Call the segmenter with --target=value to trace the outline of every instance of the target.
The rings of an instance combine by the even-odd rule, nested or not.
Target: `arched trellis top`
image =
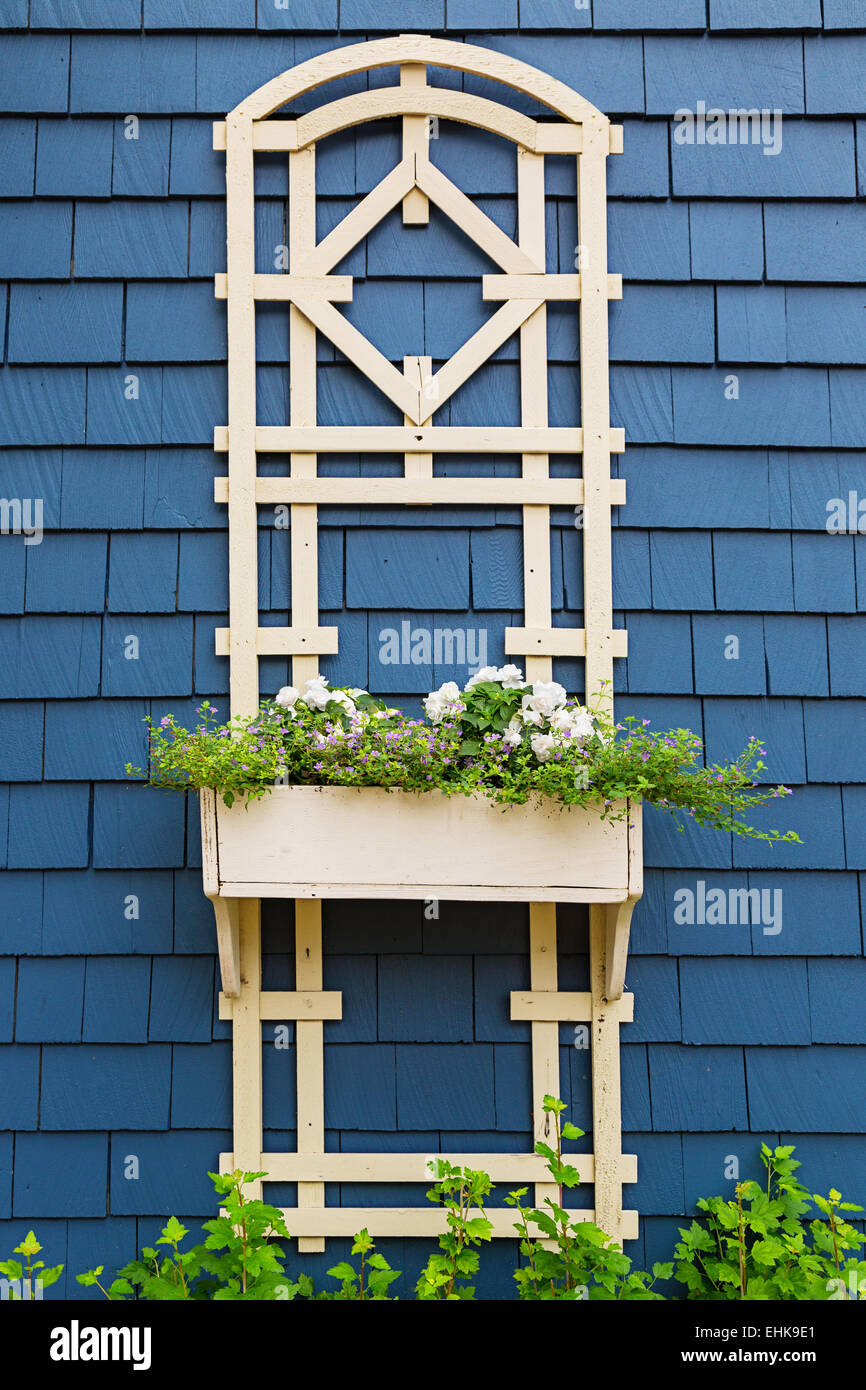
[[[406,34],[347,46],[318,55],[277,76],[248,96],[229,113],[229,120],[248,118],[255,121],[261,120],[291,101],[326,82],[376,68],[406,63],[429,64],[500,82],[542,102],[567,120],[577,124],[596,123],[607,128],[609,122],[606,116],[571,88],[545,72],[512,57],[473,45],[421,35]]]
[[[227,123],[240,127],[253,122],[253,148],[264,152],[300,150],[327,136],[354,125],[397,115],[454,119],[501,136],[536,154],[579,154],[584,148],[584,126],[591,124],[605,153],[621,153],[622,130],[588,102],[556,79],[523,62],[470,45],[412,35],[354,45],[319,56],[281,74],[240,103],[223,122],[215,123],[214,148],[225,150]],[[401,74],[401,85],[364,91],[328,103],[305,115],[269,122],[268,116],[297,97],[329,81],[381,66],[424,67],[429,63],[500,82],[533,97],[567,119],[567,123],[539,121],[487,97],[427,85],[425,80],[410,86]]]

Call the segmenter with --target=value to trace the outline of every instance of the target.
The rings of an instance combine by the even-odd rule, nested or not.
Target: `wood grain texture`
[[[585,629],[554,628],[526,628],[513,627],[505,629],[505,654],[533,653],[539,656],[562,656],[581,657],[587,655],[587,635]],[[613,629],[609,635],[611,652],[615,656],[627,656],[627,632],[623,629]]]
[[[404,478],[330,478],[258,477],[254,492],[258,504],[272,506],[279,503],[302,502],[341,505],[426,505],[443,504],[501,506],[532,503],[573,506],[584,501],[584,482],[578,478],[523,477],[519,479],[432,477],[432,454],[410,451],[404,456],[409,466]],[[229,480],[219,476],[214,481],[214,499],[219,503],[228,502]],[[612,485],[612,506],[625,502],[625,483],[615,479]]]
[[[321,1155],[324,1150],[324,1073],[323,1024],[321,1020],[299,1020],[296,1025],[297,1076],[297,1144],[299,1153]],[[298,900],[295,904],[295,950],[296,988],[300,991],[322,991],[322,920],[321,903],[308,900]],[[298,1208],[323,1206],[325,1198],[324,1181],[311,1181],[298,1183]],[[313,1253],[324,1249],[324,1240],[316,1233],[299,1241],[299,1253]]]
[[[591,992],[531,991],[511,991],[511,1019],[525,1021],[591,1021],[593,1012],[593,1000]],[[623,996],[618,1005],[611,1005],[622,1023],[633,1020],[633,996]]]
[[[606,999],[607,977],[607,926],[605,905],[590,905],[590,976],[594,1007],[591,1034],[593,1140],[595,1159],[595,1197],[596,1221],[616,1242],[625,1239],[625,1216],[622,1209],[621,1157],[622,1153],[619,1015],[615,1006],[612,1010]]]
[[[400,66],[400,90],[398,94],[403,102],[407,100],[412,111],[403,110],[402,133],[402,154],[404,159],[414,164],[418,158],[426,159],[428,155],[429,135],[429,117],[440,114],[429,103],[435,96],[428,87],[426,67],[421,64],[407,63]],[[404,198],[402,204],[402,218],[405,225],[423,226],[429,224],[429,201],[419,188],[413,188]]]
[[[290,506],[290,525],[292,628],[317,629],[319,619],[318,570],[318,510],[314,504],[301,503]],[[302,306],[318,303],[322,309],[340,317],[330,303],[303,298],[290,306],[290,421],[292,425],[314,426],[317,419],[316,329]],[[315,246],[316,165],[315,146],[289,154],[289,272],[303,274],[300,268]],[[293,682],[299,686],[317,674],[321,647],[293,652],[291,668]],[[290,455],[290,473],[297,478],[313,478],[317,470],[316,452],[298,451]]]
[[[587,885],[556,884],[546,887],[536,885],[505,885],[498,883],[455,884],[446,882],[406,883],[345,882],[332,879],[315,881],[303,880],[287,884],[279,880],[245,880],[235,882],[227,879],[221,886],[221,892],[227,896],[253,896],[259,898],[285,898],[288,893],[305,898],[386,900],[401,899],[416,901],[437,898],[446,901],[479,901],[526,902],[534,900],[569,903],[620,903],[626,900],[628,890]]]
[[[253,293],[256,301],[293,301],[299,298],[319,298],[332,302],[351,302],[353,278],[345,275],[295,276],[288,274],[257,274],[253,278]],[[214,276],[215,298],[225,300],[228,296],[228,274],[218,273]]]
[[[253,128],[254,150],[258,152],[290,152],[322,138],[324,134],[369,120],[403,114],[405,119],[412,120],[412,113],[458,120],[512,140],[530,150],[542,154],[578,154],[583,146],[581,126],[567,122],[536,122],[507,106],[457,90],[426,86],[426,80],[420,84],[428,95],[422,100],[416,92],[404,94],[393,88],[375,89],[333,102],[300,119],[284,118],[256,120]],[[226,121],[215,121],[212,127],[212,149],[223,152],[226,147]],[[611,154],[622,152],[622,127],[611,126]],[[425,71],[422,63],[401,64],[401,86],[411,85],[404,80],[404,73]],[[621,149],[612,148],[618,142]]]
[[[627,901],[616,906],[608,905],[605,911],[605,959],[606,999],[610,1002],[621,1000],[624,989],[631,921],[633,909],[643,892],[643,860],[642,807],[640,803],[633,803],[629,817],[629,889]]]
[[[216,830],[216,794],[212,788],[203,788],[199,791],[203,886],[206,896],[218,892],[219,884],[218,855],[218,844]]]
[[[583,474],[586,489],[583,517],[584,605],[586,636],[586,699],[601,700],[608,711],[613,709],[613,686],[610,464],[611,446],[609,384],[606,176],[606,160],[609,148],[609,123],[592,121],[584,127],[584,146],[577,163],[578,241],[581,250],[580,349],[580,376],[582,423],[584,435]]]
[[[401,69],[401,86],[379,88],[342,98],[301,117],[296,124],[296,137],[300,146],[341,130],[367,121],[403,115],[403,157],[427,155],[427,117],[454,120],[502,136],[530,149],[536,148],[538,124],[532,119],[489,99],[460,91],[426,85],[425,67],[421,64],[404,64]]]
[[[626,821],[603,821],[595,808],[565,807],[553,802],[500,808],[482,797],[446,796],[437,790],[419,795],[375,787],[360,788],[277,786],[265,798],[227,808],[221,801],[217,807],[221,883],[270,882],[286,886],[286,896],[291,896],[291,886],[301,881],[403,886],[410,897],[412,885],[433,883],[526,888],[582,886],[628,892],[628,833]],[[374,841],[358,829],[375,826]]]
[[[239,903],[239,921],[240,987],[238,997],[233,1000],[232,1032],[233,1080],[233,1132],[234,1155],[237,1165],[247,1171],[261,1171],[259,1160],[262,1143],[262,1051],[259,997],[261,986],[261,945],[260,904],[256,898],[246,898]],[[246,1190],[252,1198],[261,1198],[261,1181],[257,1180]]]
[[[260,452],[290,452],[304,449],[320,452],[384,452],[405,453],[410,451],[444,453],[517,453],[525,451],[567,454],[580,453],[584,444],[581,429],[570,427],[554,427],[534,429],[506,426],[417,427],[351,425],[347,426],[259,426],[256,431],[256,449]],[[229,448],[227,427],[216,427],[214,439],[215,452],[224,452]]]
[[[534,1019],[531,1024],[533,1143],[543,1142],[555,1146],[555,1121],[544,1109],[544,1096],[559,1097],[561,1092],[559,1053],[559,1027],[556,1021]],[[556,904],[535,901],[530,904],[530,981],[534,994],[556,994],[558,990],[558,962]],[[559,1201],[558,1187],[548,1178],[535,1181],[534,1200],[538,1207],[547,1199]]]
[[[342,1016],[342,994],[337,991],[309,991],[262,991],[259,998],[259,1011],[261,1020],[284,1021],[304,1019],[309,1020],[340,1020]],[[233,1014],[233,1000],[226,994],[220,994],[219,1015],[221,1019],[231,1019]]]
[[[552,605],[549,507],[532,504],[523,507],[523,562],[524,614],[526,629],[547,629],[552,627]],[[545,427],[548,423],[547,307],[530,299],[535,311],[521,324],[520,336],[521,424],[525,427]],[[545,214],[545,166],[543,157],[520,150],[517,161],[518,231],[520,247],[544,273],[546,267]],[[552,657],[536,644],[523,648],[526,675],[529,680],[550,680],[552,673]],[[549,477],[549,455],[523,452],[522,471],[524,479],[540,480]]]
[[[435,1162],[438,1155],[419,1153],[365,1153],[344,1152],[313,1155],[288,1153],[263,1155],[262,1163],[267,1166],[270,1180],[284,1182],[309,1181],[320,1176],[325,1182],[432,1182],[430,1162]],[[514,1184],[542,1180],[546,1174],[546,1159],[533,1153],[450,1153],[442,1156],[455,1166],[485,1170],[494,1182]],[[592,1184],[594,1177],[594,1155],[581,1153],[576,1158],[582,1183]],[[634,1155],[622,1155],[622,1182],[636,1181],[637,1164]]]
[[[404,489],[408,480],[412,494],[419,487],[421,497],[405,494],[407,505],[429,505],[435,485],[433,481],[433,454],[410,451],[404,455]],[[421,408],[420,424],[426,428],[432,424],[433,403],[431,399],[433,374],[431,357],[406,355],[403,360],[404,375],[417,391]],[[416,218],[426,222],[429,213],[425,201],[425,210],[414,206],[408,209],[404,199],[403,212],[404,220],[412,225]],[[412,422],[404,415],[404,423],[409,426]],[[431,412],[425,416],[424,410]],[[365,496],[364,504],[369,500]]]
[[[240,992],[241,978],[239,925],[240,921],[239,900],[235,898],[214,895],[209,895],[213,904],[216,920],[218,958],[223,992],[229,997],[237,997]]]
[[[338,628],[329,628],[292,626],[287,628],[271,627],[257,629],[256,648],[258,656],[275,656],[290,655],[302,659],[306,657],[313,661],[317,660],[314,654],[336,653],[338,649]],[[216,642],[215,649],[217,655],[229,655],[231,648],[230,629],[216,629]]]
[[[252,715],[258,706],[258,663],[254,636],[258,625],[257,541],[257,516],[255,498],[256,452],[255,440],[256,364],[254,281],[254,176],[251,120],[231,115],[227,122],[226,171],[227,207],[227,276],[229,474],[232,484],[229,506],[229,601],[231,637],[230,668],[231,715]]]
[[[385,1207],[353,1208],[334,1207],[315,1209],[281,1208],[290,1234],[299,1237],[299,1243],[317,1232],[330,1237],[348,1238],[365,1227],[374,1238],[395,1237],[416,1237],[435,1238],[446,1230],[445,1213],[440,1209]],[[513,1210],[509,1208],[486,1207],[483,1215],[492,1223],[492,1238],[516,1239]],[[628,1211],[622,1214],[620,1239],[637,1240],[639,1232],[638,1212]],[[598,1219],[592,1209],[575,1209],[569,1213],[573,1221],[593,1221]]]
[[[598,109],[565,84],[531,65],[492,50],[469,44],[417,34],[405,34],[346,46],[320,54],[280,74],[243,99],[232,114],[242,114],[259,121],[298,96],[328,81],[379,67],[410,63],[449,68],[494,80],[535,97],[570,122],[579,124],[591,119],[604,124],[607,146],[609,123]]]

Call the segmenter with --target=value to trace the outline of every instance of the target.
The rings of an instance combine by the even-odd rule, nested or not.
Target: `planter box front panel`
[[[277,787],[262,799],[228,808],[216,797],[203,799],[203,816],[215,815],[215,836],[203,825],[205,842],[215,843],[219,892],[227,896],[379,896],[416,898],[431,890],[443,898],[503,897],[561,901],[622,901],[627,895],[629,883],[629,841],[640,833],[633,814],[623,821],[603,821],[595,808],[565,807],[550,801],[502,808],[481,797],[447,796],[437,791],[419,794],[375,788]]]

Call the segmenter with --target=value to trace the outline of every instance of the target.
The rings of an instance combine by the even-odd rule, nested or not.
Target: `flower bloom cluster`
[[[613,723],[602,691],[594,710],[576,700],[557,681],[527,681],[517,665],[483,667],[461,687],[447,681],[423,700],[425,718],[412,718],[359,688],[333,686],[319,674],[299,688],[285,686],[252,717],[218,726],[214,705],[201,705],[199,725],[192,732],[179,727],[170,714],[150,726],[151,770],[127,769],[163,787],[215,787],[230,806],[237,797],[256,798],[278,784],[394,787],[407,791],[479,794],[503,804],[523,803],[536,796],[569,804],[596,805],[604,818],[626,816],[629,799],[643,800],[702,824],[770,841],[798,838],[793,832],[754,828],[742,819],[744,812],[789,794],[789,788],[759,786],[763,749],[755,737],[735,762],[704,767],[702,741],[685,728],[659,733],[649,731],[648,720]]]
[[[522,672],[515,664],[500,667],[484,667],[467,682],[463,693],[454,682],[447,682],[424,700],[425,711],[432,723],[439,724],[449,719],[458,719],[466,710],[469,693],[487,686],[500,688],[502,692],[516,692],[520,702],[509,701],[506,707],[515,709],[500,732],[503,743],[511,750],[518,748],[527,738],[532,753],[539,762],[545,762],[557,755],[568,744],[583,743],[597,731],[591,712],[574,701],[569,701],[565,688],[555,681],[526,683]]]

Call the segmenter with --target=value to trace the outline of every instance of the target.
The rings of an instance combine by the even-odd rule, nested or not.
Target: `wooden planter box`
[[[617,905],[630,909],[642,890],[641,804],[632,802],[623,821],[602,820],[599,810],[538,800],[523,806],[498,807],[484,797],[366,788],[282,786],[253,802],[236,802],[230,809],[209,789],[200,793],[205,893],[214,901],[221,938],[237,915],[228,906],[244,898],[383,898],[583,902],[615,905],[613,918],[623,919]]]

